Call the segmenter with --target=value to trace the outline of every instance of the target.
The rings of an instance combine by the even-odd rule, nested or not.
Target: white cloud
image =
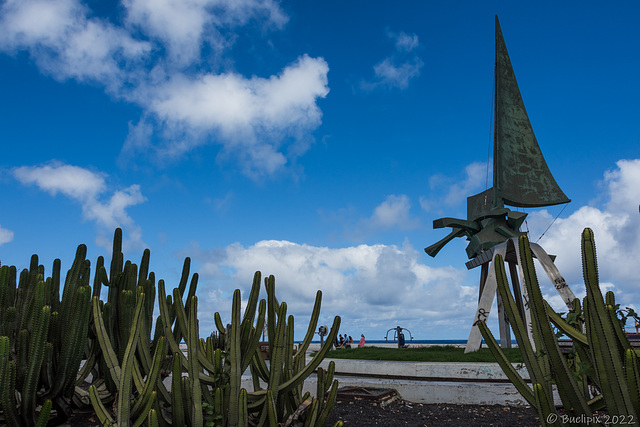
[[[0,225],[0,245],[7,243],[12,241],[14,237],[14,232],[10,230],[3,228]]]
[[[547,252],[558,255],[556,263],[569,284],[583,285],[581,257],[581,234],[584,228],[588,227],[594,230],[597,253],[600,281],[610,282],[618,300],[623,305],[637,302],[639,295],[637,289],[637,260],[640,249],[640,215],[637,208],[640,203],[640,159],[619,161],[616,168],[605,173],[603,183],[605,201],[602,207],[588,206],[580,207],[568,217],[557,219],[540,240],[539,244],[544,247]],[[531,240],[535,242],[553,220],[552,215],[546,210],[530,213],[528,220]]]
[[[162,156],[174,157],[205,142],[209,136],[224,139],[224,154],[232,154],[241,159],[244,171],[249,175],[272,174],[284,166],[288,160],[280,150],[284,136],[293,136],[298,144],[306,144],[305,136],[321,124],[322,113],[316,104],[316,99],[325,97],[328,92],[327,82],[328,64],[323,60],[304,55],[288,66],[279,75],[268,78],[254,77],[248,79],[236,73],[199,75],[195,77],[177,73],[168,81],[138,94],[140,104],[144,104],[149,112],[161,125],[166,137],[166,144],[158,148]],[[125,152],[148,147],[144,140],[150,141],[148,123],[143,123],[140,129],[136,128],[130,145],[125,147]],[[184,134],[190,137],[181,139],[182,143],[175,144]],[[298,152],[303,153],[307,148],[301,148]]]
[[[83,202],[94,198],[105,189],[105,182],[102,174],[96,173],[80,167],[58,163],[51,164],[38,167],[23,166],[13,169],[14,177],[24,184],[35,184],[42,190],[54,196],[59,192],[69,197]]]
[[[107,191],[106,175],[76,166],[63,164],[58,162],[54,162],[41,166],[24,166],[13,169],[13,176],[24,185],[34,185],[53,196],[60,193],[77,202],[81,205],[84,218],[95,221],[99,225],[111,231],[117,227],[126,227],[129,235],[129,245],[139,247],[144,245],[141,240],[141,230],[126,212],[128,207],[144,202],[146,198],[142,195],[138,185],[133,185],[123,190],[115,190],[107,202],[100,201],[101,195]]]
[[[448,193],[444,199],[444,203],[451,206],[461,202],[469,196],[473,195],[476,191],[483,187],[486,182],[487,169],[485,163],[475,162],[465,166],[465,177],[464,181],[452,185],[449,189]]]
[[[249,248],[236,244],[210,251],[198,251],[192,259],[202,265],[199,272],[209,297],[200,299],[202,306],[213,305],[212,311],[228,308],[232,288],[240,288],[245,299],[254,273],[258,269],[265,275],[274,274],[278,298],[287,302],[290,311],[297,319],[296,337],[302,334],[313,305],[316,292],[319,288],[323,292],[322,315],[321,322],[328,324],[334,315],[342,316],[342,331],[355,335],[360,333],[383,334],[385,330],[399,324],[411,330],[426,334],[443,324],[455,331],[467,323],[473,317],[478,291],[473,287],[464,286],[465,273],[451,267],[433,268],[420,263],[420,254],[407,244],[402,247],[383,245],[363,245],[341,248],[319,247],[285,241],[259,241]],[[226,294],[227,302],[221,301],[221,296]]]
[[[29,0],[21,1],[9,0],[0,8],[0,26],[4,29],[0,34],[0,49],[10,52],[27,50],[42,70],[60,80],[71,78],[81,81],[89,80],[104,84],[108,91],[117,91],[128,78],[127,69],[141,57],[149,53],[150,47],[147,42],[133,39],[125,30],[95,18],[89,18],[90,10],[76,0],[49,1],[45,0]]]
[[[281,28],[288,20],[276,3],[270,0],[190,0],[186,1],[176,0],[123,0],[127,15],[126,20],[128,25],[139,29],[148,35],[160,41],[166,48],[171,61],[183,65],[199,60],[200,50],[205,43],[217,52],[225,48],[232,42],[225,39],[219,31],[221,27],[233,27],[245,25],[250,19],[263,19],[270,25]]]
[[[402,194],[400,195],[389,195],[384,202],[375,208],[373,214],[367,222],[373,227],[386,229],[394,227],[402,229],[412,229],[419,226],[418,220],[410,216],[410,210],[411,204],[408,196]]]
[[[392,194],[386,197],[384,201],[374,208],[372,214],[365,217],[358,215],[353,207],[341,209],[328,215],[325,215],[328,221],[337,223],[344,228],[342,235],[352,241],[361,241],[365,237],[380,232],[391,230],[413,230],[422,226],[421,220],[411,214],[411,200],[407,195],[401,194],[398,195]]]
[[[491,170],[487,171],[487,163],[474,162],[464,167],[464,173],[462,177],[450,177],[438,174],[429,178],[431,193],[430,198],[422,197],[420,201],[421,207],[426,211],[434,210],[434,207],[454,207],[463,204],[466,209],[466,198],[477,193],[485,188],[487,173],[491,174]]]
[[[410,35],[403,32],[396,33],[388,31],[387,36],[394,41],[396,51],[391,55],[380,62],[374,65],[374,80],[362,82],[361,87],[366,90],[372,90],[379,87],[406,89],[408,87],[410,80],[420,75],[420,70],[424,64],[415,51],[419,46],[418,36],[414,34]]]
[[[131,132],[123,148],[121,163],[133,154],[147,155],[149,147],[155,151],[157,160],[167,161],[200,145],[214,143],[222,146],[220,160],[235,159],[244,173],[255,178],[276,173],[307,150],[312,140],[311,132],[321,124],[322,113],[315,102],[328,94],[327,78],[328,64],[322,59],[302,55],[275,75],[246,77],[234,71],[204,72],[199,70],[232,69],[233,58],[229,57],[229,50],[238,36],[237,30],[250,22],[261,22],[265,28],[282,28],[288,19],[274,0],[159,0],[123,0],[123,22],[119,23],[101,19],[87,6],[76,0],[9,0],[0,7],[0,50],[13,54],[26,50],[41,70],[59,80],[73,79],[101,84],[111,95],[139,105],[143,110],[139,123],[130,127]]]
[[[415,34],[410,35],[403,32],[397,33],[392,32],[388,32],[388,35],[390,38],[395,40],[396,50],[401,51],[410,52],[418,47],[419,43],[418,36]]]

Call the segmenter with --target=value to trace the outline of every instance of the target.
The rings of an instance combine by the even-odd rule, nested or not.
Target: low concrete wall
[[[401,362],[337,359],[324,359],[320,366],[326,369],[332,360],[336,365],[336,376],[341,386],[355,386],[381,388],[393,388],[406,400],[417,403],[440,404],[496,404],[508,406],[525,406],[529,404],[509,381],[497,363],[450,363],[428,362]],[[524,379],[529,379],[528,371],[518,363],[513,365]]]
[[[509,381],[507,377],[497,363],[480,363],[458,362],[451,363],[431,362],[406,362],[339,359],[324,359],[319,366],[326,369],[332,360],[335,364],[335,369],[337,374],[375,375],[381,377],[415,377],[426,380],[446,379],[491,380]],[[512,364],[523,378],[529,379],[528,373],[522,364]]]
[[[417,403],[434,404],[466,404],[516,406],[528,406],[528,403],[508,380],[497,363],[475,363],[403,362],[378,361],[338,359],[324,359],[319,366],[326,369],[332,360],[336,365],[335,377],[339,382],[340,387],[348,386],[395,389],[404,400]],[[312,374],[305,380],[303,388],[304,392],[308,391],[315,397],[317,385],[316,375]],[[249,370],[243,374],[241,387],[253,391],[253,383]],[[529,378],[526,368],[513,364],[525,380]],[[557,404],[561,403],[556,391],[553,397]],[[307,353],[307,364],[311,357]],[[169,386],[167,378],[164,383]]]

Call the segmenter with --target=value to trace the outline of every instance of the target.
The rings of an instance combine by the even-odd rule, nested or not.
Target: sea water
[[[428,340],[406,339],[404,344],[416,344],[449,345],[464,345],[467,343],[467,339],[447,340]],[[392,344],[397,343],[397,340],[372,340],[366,339],[366,342],[368,345],[373,344]],[[319,344],[321,340],[315,340],[311,342]],[[516,340],[512,338],[512,344],[517,344]],[[357,345],[357,341],[355,339],[353,343]],[[484,339],[481,343],[485,344]],[[499,344],[501,340],[497,340]]]

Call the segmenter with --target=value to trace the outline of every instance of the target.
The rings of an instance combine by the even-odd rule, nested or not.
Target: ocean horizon
[[[438,344],[463,345],[467,343],[467,339],[461,339],[439,340],[420,340],[416,339],[412,340],[408,339],[405,340],[405,344]],[[366,340],[366,344],[396,344],[398,340]],[[320,340],[313,340],[311,343],[320,344]],[[512,344],[517,344],[516,340],[512,338]],[[357,341],[355,339],[353,343],[357,345]],[[485,344],[484,339],[481,343]],[[501,340],[497,340],[499,344]]]

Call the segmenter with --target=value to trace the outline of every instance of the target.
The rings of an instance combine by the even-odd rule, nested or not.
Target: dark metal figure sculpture
[[[413,340],[413,337],[411,333],[408,329],[397,326],[397,327],[389,329],[386,334],[385,339],[386,340],[388,340],[388,335],[390,331],[394,331],[394,335],[393,340],[396,341],[397,339],[398,347],[399,348],[403,348],[405,345],[405,336],[403,332],[403,330],[409,331],[410,339]]]

